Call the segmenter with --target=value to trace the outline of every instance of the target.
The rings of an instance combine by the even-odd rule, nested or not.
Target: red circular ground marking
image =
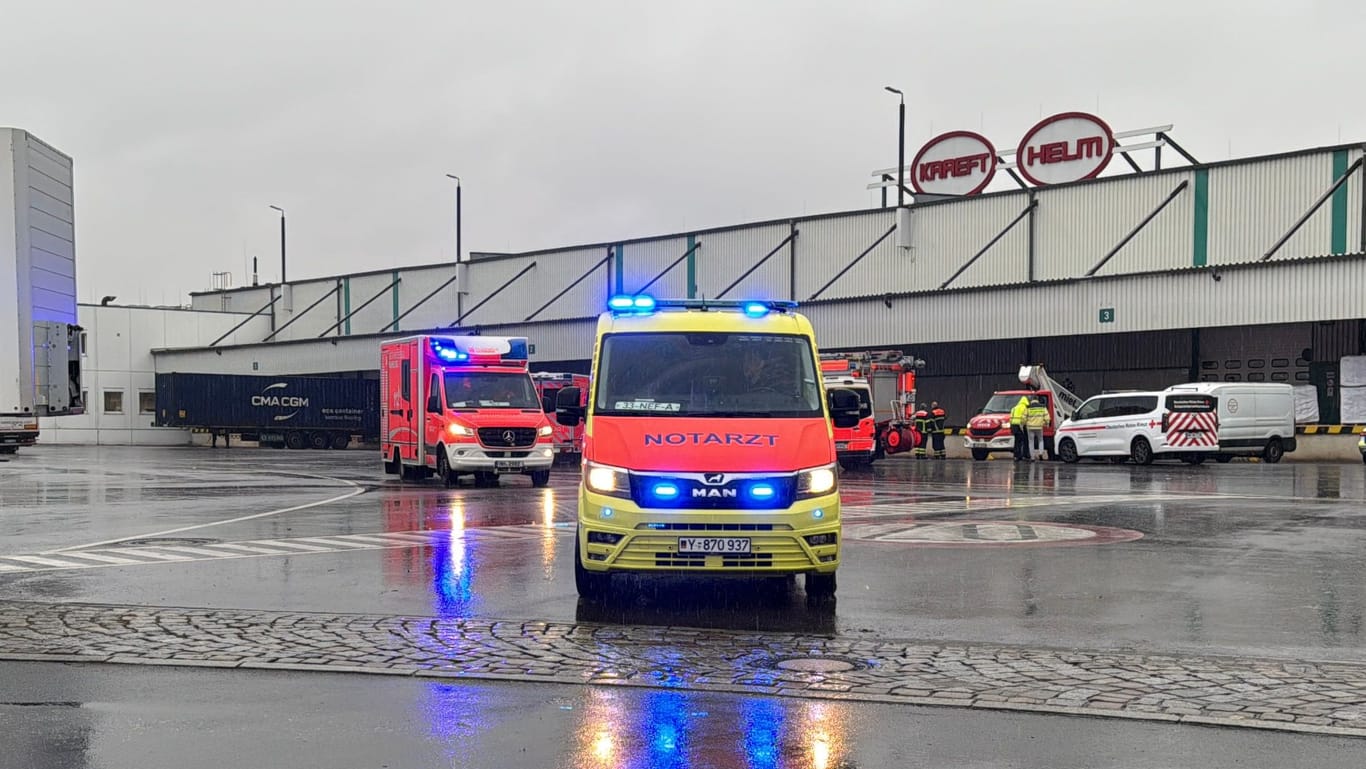
[[[942,521],[845,524],[844,539],[921,547],[981,547],[1102,545],[1136,540],[1143,537],[1143,532],[1112,527],[1032,521]]]

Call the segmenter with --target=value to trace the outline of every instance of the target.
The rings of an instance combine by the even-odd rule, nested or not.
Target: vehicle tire
[[[824,574],[813,574],[805,575],[805,590],[808,596],[814,598],[822,598],[834,596],[837,590],[837,577],[836,573]]]
[[[602,597],[607,594],[610,583],[610,574],[590,572],[583,566],[580,539],[580,534],[577,530],[575,536],[574,561],[574,568],[575,584],[578,595],[585,599],[594,600]]]
[[[351,440],[350,435],[343,433],[332,434],[331,441],[331,448],[334,450],[345,450],[349,447]]]
[[[1366,463],[1366,452],[1363,452],[1362,457],[1363,463]],[[9,452],[12,453],[14,452]]]
[[[988,457],[990,453],[988,450],[975,448],[971,450],[971,457],[976,461],[985,461]]]
[[[401,464],[398,451],[396,448],[392,455],[392,460],[384,462],[384,472],[389,475],[398,475],[401,470]]]
[[[1070,439],[1064,439],[1059,446],[1059,455],[1064,463],[1070,464],[1074,464],[1078,462],[1080,458],[1077,452],[1075,442]]]
[[[1284,454],[1284,448],[1280,438],[1272,437],[1268,442],[1262,453],[1262,457],[1263,461],[1269,464],[1275,464],[1280,462]]]
[[[547,469],[543,470],[536,470],[531,472],[531,482],[533,487],[540,488],[547,486],[549,484],[551,476],[551,470]]]
[[[443,445],[438,445],[437,450],[437,476],[446,488],[450,488],[456,486],[458,482],[457,475],[450,470],[445,449]]]
[[[1221,464],[1226,464],[1232,461],[1233,456],[1229,454],[1224,454],[1222,453],[1215,456],[1216,461]]]
[[[297,431],[292,431],[285,434],[285,444],[287,448],[294,450],[302,450],[308,446],[308,441],[307,437],[304,433]]]
[[[1124,456],[1113,456],[1109,458],[1110,463],[1118,465],[1127,463],[1130,457]]]
[[[1140,437],[1135,438],[1131,446],[1131,457],[1136,464],[1141,465],[1151,465],[1154,460],[1154,455],[1150,444],[1145,438]]]
[[[316,450],[328,450],[331,446],[331,436],[326,433],[320,432],[315,432],[310,434],[308,438],[309,444],[309,448]]]
[[[1201,465],[1205,462],[1207,457],[1202,453],[1191,453],[1182,456],[1182,461],[1188,464],[1195,466]]]

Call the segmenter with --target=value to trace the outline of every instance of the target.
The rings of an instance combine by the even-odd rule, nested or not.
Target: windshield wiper
[[[772,412],[764,411],[707,411],[705,412],[687,412],[684,416],[697,417],[741,418],[765,418],[774,416]]]

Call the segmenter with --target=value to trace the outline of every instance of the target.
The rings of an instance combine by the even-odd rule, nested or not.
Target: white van
[[[1235,456],[1258,456],[1268,463],[1278,463],[1285,453],[1296,450],[1294,399],[1292,385],[1276,383],[1193,383],[1170,387],[1168,391],[1210,396],[1217,401],[1218,427],[1218,461],[1227,462]]]
[[[1057,452],[1064,462],[1074,463],[1083,458],[1108,458],[1116,464],[1131,459],[1137,464],[1146,465],[1157,459],[1179,459],[1191,464],[1199,464],[1218,452],[1217,429],[1214,398],[1203,394],[1163,392],[1127,392],[1095,396],[1084,402],[1071,417],[1060,425],[1057,432]]]

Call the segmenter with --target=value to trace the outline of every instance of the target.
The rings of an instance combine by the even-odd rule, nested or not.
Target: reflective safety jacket
[[[1021,397],[1018,403],[1012,409],[1010,413],[1010,422],[1012,426],[1024,426],[1029,405],[1029,400],[1025,397]]]
[[[942,408],[936,408],[931,411],[931,422],[932,432],[941,434],[945,432],[946,426],[946,411]]]
[[[915,429],[923,434],[927,434],[931,432],[932,425],[932,421],[928,412],[923,409],[915,411],[914,418]]]
[[[1028,430],[1041,430],[1049,423],[1049,412],[1045,406],[1036,406],[1030,405],[1027,410],[1025,423]]]

